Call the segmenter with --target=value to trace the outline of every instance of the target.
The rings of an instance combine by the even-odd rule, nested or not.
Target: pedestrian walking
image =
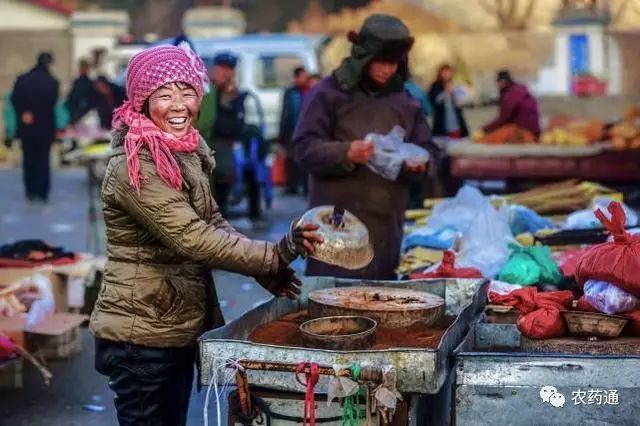
[[[18,118],[17,136],[21,141],[23,153],[23,174],[26,196],[29,201],[47,202],[50,189],[50,151],[56,133],[55,110],[59,92],[59,84],[50,71],[54,58],[50,52],[43,52],[38,55],[36,66],[28,72],[18,77],[15,83],[11,97],[11,101]]]
[[[308,90],[309,76],[304,67],[296,67],[293,72],[293,84],[285,90],[283,97],[279,131],[279,143],[284,148],[286,156],[285,163],[286,177],[287,177],[285,193],[289,195],[297,195],[300,189],[304,196],[308,194],[307,175],[301,167],[295,161],[293,149],[293,134],[298,121],[303,102],[303,98]]]
[[[104,280],[89,325],[96,338],[95,368],[109,378],[109,385],[116,395],[115,402],[120,425],[185,426],[193,378],[198,336],[207,329],[218,327],[224,323],[210,271],[213,267],[253,276],[266,289],[276,296],[298,297],[301,283],[289,265],[300,254],[313,252],[313,243],[322,241],[313,225],[293,227],[278,244],[250,239],[236,231],[222,216],[210,192],[208,177],[213,166],[211,153],[194,126],[207,83],[205,65],[185,43],[178,47],[167,45],[156,46],[134,55],[128,66],[126,87],[128,99],[115,113],[111,157],[107,166],[102,191],[108,257],[104,273]]]
[[[364,269],[353,271],[325,265],[310,259],[307,265],[307,274],[370,279],[394,279],[399,260],[405,210],[408,200],[410,182],[422,179],[427,168],[425,164],[414,167],[405,166],[396,182],[386,179],[371,171],[366,165],[373,153],[373,146],[363,140],[368,133],[386,134],[396,125],[406,130],[407,141],[429,149],[436,162],[439,149],[431,142],[431,134],[421,106],[406,91],[404,85],[408,78],[408,53],[413,43],[409,30],[398,18],[385,15],[372,15],[366,19],[359,33],[349,33],[349,40],[353,43],[351,53],[335,71],[316,86],[304,106],[294,137],[294,146],[296,157],[302,167],[310,173],[310,206],[333,205],[349,210],[362,220],[368,228],[375,252],[373,262]]]

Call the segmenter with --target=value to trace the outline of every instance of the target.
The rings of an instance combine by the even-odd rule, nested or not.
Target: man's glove
[[[281,297],[285,296],[293,300],[297,300],[301,292],[302,282],[297,276],[292,268],[286,265],[282,265],[276,274],[264,276],[255,277],[256,281],[264,288],[276,297]]]
[[[313,243],[323,243],[322,237],[315,232],[320,226],[313,224],[306,224],[299,226],[294,225],[299,221],[297,219],[292,222],[289,232],[277,243],[277,251],[281,261],[286,265],[294,261],[297,257],[301,256],[305,257],[314,253],[315,249]]]

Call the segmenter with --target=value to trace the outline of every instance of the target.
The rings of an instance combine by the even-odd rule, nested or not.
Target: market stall
[[[423,280],[392,282],[367,282],[329,278],[306,278],[299,303],[281,299],[270,299],[223,327],[206,333],[200,338],[200,384],[204,386],[236,384],[239,390],[229,398],[229,422],[251,419],[248,424],[267,418],[274,424],[279,420],[302,421],[308,414],[304,407],[311,394],[342,394],[334,389],[336,376],[354,377],[354,369],[371,374],[368,379],[356,380],[355,388],[369,388],[373,396],[348,402],[358,405],[380,424],[409,425],[423,424],[427,418],[439,425],[448,418],[449,390],[441,392],[451,370],[452,360],[450,356],[482,309],[485,287],[483,279],[455,280]],[[360,306],[354,307],[354,298],[349,305],[363,316],[373,316],[380,324],[371,345],[352,350],[327,349],[324,345],[311,344],[300,335],[299,324],[314,316],[324,320],[328,308],[335,309],[336,291],[364,294]],[[346,400],[341,404],[328,405],[318,403],[317,421],[333,420],[335,425],[348,417]],[[410,321],[421,306],[415,305],[441,299],[438,310],[428,309],[429,316]],[[391,392],[399,391],[400,401],[394,396],[386,404],[377,399],[378,412],[375,403],[365,402],[374,400],[381,385]],[[305,373],[308,382],[311,365],[320,372],[314,378],[315,387],[305,392]],[[376,312],[376,307],[386,303],[397,308]],[[251,412],[249,405],[257,406],[257,411]],[[321,303],[320,313],[313,314],[318,310],[317,303]]]

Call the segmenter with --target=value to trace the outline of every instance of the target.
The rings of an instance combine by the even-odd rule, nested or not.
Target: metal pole
[[[237,364],[248,370],[278,371],[295,373],[297,368],[297,364],[284,363],[247,360],[238,360]],[[366,381],[381,382],[383,377],[381,369],[373,367],[362,367],[360,375],[360,379]],[[319,374],[326,375],[344,377],[352,377],[352,373],[350,368],[346,368],[335,371],[332,367],[326,366],[319,366]],[[309,373],[309,368],[305,366],[304,373]],[[233,366],[233,363],[228,366]]]

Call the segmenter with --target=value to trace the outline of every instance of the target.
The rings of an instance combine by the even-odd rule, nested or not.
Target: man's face
[[[395,75],[398,70],[399,62],[394,62],[378,60],[374,60],[369,64],[367,73],[370,79],[377,84],[381,86],[385,86],[391,78]]]
[[[214,85],[219,88],[224,88],[228,86],[234,80],[235,76],[235,69],[227,65],[214,65],[210,71],[210,78]]]
[[[500,79],[496,81],[496,84],[499,91],[506,87],[507,85],[507,81],[502,79]]]
[[[306,87],[308,83],[309,79],[308,73],[306,72],[301,72],[296,76],[294,76],[294,85],[297,87]]]

